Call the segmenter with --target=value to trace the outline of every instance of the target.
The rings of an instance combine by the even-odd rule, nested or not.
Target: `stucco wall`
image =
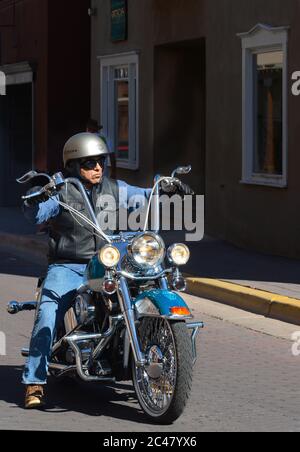
[[[46,154],[48,134],[47,131],[47,105],[48,95],[46,87],[47,85],[47,73],[48,51],[47,47],[48,39],[48,0],[27,0],[22,2],[0,2],[0,9],[1,53],[1,65],[10,64],[26,61],[34,63],[36,69],[35,82],[35,111],[36,125],[34,141],[36,150],[35,157],[35,163],[38,168],[46,168]]]
[[[207,189],[206,208],[207,232],[240,245],[266,252],[300,257],[300,246],[298,235],[300,228],[300,216],[298,211],[300,184],[298,173],[300,158],[298,150],[299,137],[299,108],[300,99],[292,96],[289,89],[288,102],[289,120],[288,189],[283,189],[241,185],[242,167],[242,53],[240,39],[235,35],[240,32],[247,32],[258,23],[265,23],[274,26],[290,25],[291,29],[289,35],[289,79],[293,71],[300,69],[300,58],[298,49],[300,36],[299,19],[299,1],[293,0],[285,2],[278,0],[258,0],[250,2],[238,0],[211,1],[207,3],[207,134],[207,156],[206,177]]]
[[[206,59],[206,129],[206,161],[198,164],[205,164],[206,194],[206,233],[228,240],[239,245],[269,253],[300,257],[300,242],[298,238],[300,230],[299,199],[300,183],[298,175],[300,164],[300,154],[298,148],[300,129],[299,109],[300,97],[293,97],[290,92],[291,82],[288,88],[288,140],[288,188],[283,189],[241,185],[242,171],[242,48],[237,33],[247,32],[258,23],[265,23],[274,26],[289,25],[288,70],[290,80],[292,72],[300,69],[300,55],[299,51],[300,33],[299,20],[300,0],[255,0],[250,2],[246,0],[188,0],[155,0],[151,1],[129,0],[129,39],[123,43],[112,44],[110,40],[110,0],[97,0],[98,16],[92,19],[92,114],[100,120],[100,71],[96,56],[140,49],[140,169],[136,172],[122,170],[117,174],[131,182],[144,184],[149,183],[157,163],[152,160],[160,153],[155,153],[155,105],[155,69],[154,50],[156,46],[187,40],[204,38]]]
[[[118,177],[123,178],[130,182],[138,184],[150,184],[154,173],[154,125],[153,121],[154,113],[154,46],[171,42],[198,38],[204,26],[204,17],[203,2],[198,0],[189,0],[187,9],[185,0],[176,0],[171,2],[160,0],[148,1],[128,0],[128,40],[120,43],[112,43],[110,37],[110,0],[100,1],[93,1],[97,8],[97,16],[92,19],[92,60],[91,64],[92,80],[92,101],[91,108],[92,116],[100,121],[100,64],[96,56],[115,54],[134,50],[140,52],[140,82],[139,103],[140,109],[139,124],[140,146],[139,150],[140,156],[140,167],[138,171],[118,170]]]
[[[62,166],[62,150],[67,139],[74,134],[85,131],[87,121],[90,115],[90,18],[87,13],[90,5],[90,0],[81,0],[74,3],[72,0],[51,0],[49,4],[48,65],[48,126],[49,130],[48,141],[48,167],[51,172],[56,171]]]

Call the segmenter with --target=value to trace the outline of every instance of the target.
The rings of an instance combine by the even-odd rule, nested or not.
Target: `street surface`
[[[264,318],[220,304],[190,296],[185,296],[193,310],[196,319],[204,321],[206,326],[198,338],[198,360],[195,367],[193,388],[190,401],[183,416],[173,426],[157,426],[149,423],[136,401],[131,383],[105,386],[81,383],[75,383],[67,386],[54,382],[50,379],[47,392],[48,406],[44,411],[25,411],[23,407],[24,389],[20,382],[24,359],[20,355],[20,349],[28,344],[31,331],[33,314],[27,313],[11,316],[5,312],[7,302],[15,299],[19,301],[33,299],[37,278],[41,271],[40,266],[2,249],[0,253],[0,331],[6,334],[6,356],[0,356],[0,430],[29,430],[115,432],[167,432],[234,431],[300,431],[300,398],[299,379],[300,357],[293,356],[291,336],[299,327]]]

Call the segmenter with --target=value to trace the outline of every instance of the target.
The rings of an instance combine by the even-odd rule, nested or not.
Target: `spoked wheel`
[[[174,422],[183,412],[190,393],[192,381],[193,360],[191,346],[191,339],[185,324],[181,322],[172,323],[162,318],[149,318],[143,319],[138,329],[141,347],[147,361],[146,367],[140,368],[136,366],[134,360],[132,360],[133,381],[138,400],[145,413],[153,420],[160,423],[168,424]]]

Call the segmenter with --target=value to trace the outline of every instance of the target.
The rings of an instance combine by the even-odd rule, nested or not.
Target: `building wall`
[[[65,141],[72,135],[85,130],[85,126],[90,114],[90,18],[87,13],[91,0],[82,0],[75,2],[68,0],[61,2],[57,0],[25,0],[15,2],[11,0],[1,0],[0,5],[1,65],[27,61],[31,62],[35,72],[34,90],[35,116],[34,126],[35,134],[34,140],[35,144],[34,160],[37,169],[52,172],[62,168],[62,151]]]
[[[299,98],[292,97],[289,85],[288,109],[289,115],[288,188],[284,189],[245,185],[240,184],[242,173],[242,58],[241,41],[235,34],[248,31],[258,23],[265,23],[274,26],[290,25],[291,29],[289,35],[289,61],[288,66],[289,81],[293,72],[300,68],[300,58],[298,49],[300,36],[299,19],[299,0],[289,0],[283,4],[281,0],[257,0],[250,2],[238,0],[214,1],[209,0],[207,5],[207,122],[206,210],[207,232],[230,241],[236,244],[264,252],[299,257],[300,253],[299,233],[300,227],[300,216],[298,212],[300,183],[298,175],[300,156],[298,151],[299,135]]]
[[[48,51],[47,47],[48,37],[48,0],[25,0],[21,2],[16,2],[9,0],[2,0],[0,3],[0,19],[1,49],[0,54],[1,58],[0,65],[12,64],[25,61],[32,63],[35,70],[35,120],[36,124],[34,141],[36,150],[35,155],[35,165],[39,168],[46,168],[46,158],[45,149],[47,149],[48,132],[47,121],[47,106],[48,96],[47,89]]]
[[[160,166],[159,152],[154,156],[155,137],[154,128],[154,69],[155,47],[163,44],[196,39],[204,35],[204,2],[197,0],[189,0],[187,9],[185,0],[175,0],[171,2],[163,0],[144,1],[128,0],[128,40],[120,43],[112,43],[110,37],[110,0],[101,1],[97,0],[93,3],[97,8],[97,15],[92,20],[92,59],[91,63],[92,79],[92,102],[91,106],[92,116],[101,122],[100,113],[100,64],[97,57],[105,55],[116,54],[135,50],[140,52],[140,81],[139,104],[140,108],[139,123],[140,147],[139,151],[140,157],[140,166],[138,171],[118,170],[118,177],[123,178],[132,183],[141,184],[151,184],[155,169]],[[174,162],[176,166],[176,150],[175,148]]]
[[[100,63],[97,57],[101,56],[126,52],[134,50],[140,51],[140,96],[139,103],[141,108],[139,121],[140,133],[140,169],[137,171],[118,170],[118,177],[123,178],[131,182],[141,183],[145,183],[145,179],[150,182],[153,169],[153,133],[152,135],[153,97],[151,91],[147,88],[153,85],[153,72],[152,27],[153,17],[149,8],[151,2],[141,2],[137,0],[130,1],[128,7],[128,25],[130,40],[118,43],[112,43],[110,39],[110,0],[94,2],[97,7],[97,16],[92,19],[92,102],[91,106],[92,116],[101,122],[100,111]]]
[[[74,134],[85,131],[87,121],[90,115],[90,18],[87,13],[90,5],[90,0],[82,0],[78,1],[66,0],[62,2],[58,0],[50,0],[49,5],[48,63],[48,159],[47,164],[49,171],[56,171],[62,167],[62,150],[67,139]]]
[[[247,32],[260,22],[274,26],[290,25],[291,29],[289,33],[288,68],[289,80],[293,71],[300,70],[300,55],[298,47],[300,40],[299,14],[300,4],[299,0],[288,0],[283,4],[282,0],[209,0],[205,1],[157,0],[150,1],[128,0],[129,29],[127,42],[112,44],[110,40],[110,0],[94,1],[99,13],[92,21],[92,114],[100,120],[100,77],[98,56],[134,50],[140,50],[140,168],[137,172],[119,170],[118,176],[126,178],[130,182],[149,184],[155,171],[160,165],[166,167],[168,162],[159,149],[161,131],[165,130],[164,143],[171,161],[176,163],[177,153],[165,144],[178,132],[179,118],[173,121],[174,127],[170,127],[172,107],[162,101],[161,110],[166,114],[158,114],[163,82],[169,75],[157,72],[157,63],[162,54],[162,44],[169,46],[183,41],[204,40],[205,69],[203,102],[205,106],[204,119],[206,125],[204,133],[205,147],[202,143],[203,134],[198,135],[200,152],[195,164],[201,179],[205,176],[205,189],[201,188],[200,181],[194,180],[198,193],[206,191],[206,233],[229,241],[238,245],[264,252],[300,258],[300,243],[298,237],[300,231],[299,198],[299,181],[298,172],[300,156],[298,149],[300,128],[298,111],[300,98],[291,96],[289,85],[288,110],[289,117],[288,128],[288,188],[283,189],[241,184],[242,172],[242,55],[241,42],[236,33]],[[172,71],[176,65],[173,59],[169,85],[173,84]],[[184,135],[179,135],[180,141]]]

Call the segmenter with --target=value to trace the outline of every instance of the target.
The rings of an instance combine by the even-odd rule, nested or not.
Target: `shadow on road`
[[[73,380],[63,382],[49,377],[49,382],[47,386],[46,395],[47,406],[42,410],[45,412],[61,414],[72,413],[80,413],[87,416],[100,417],[102,416],[144,424],[149,424],[149,420],[142,411],[136,399],[132,385],[129,383],[118,383],[115,385],[106,385],[91,383],[90,384]],[[22,367],[14,366],[0,366],[0,399],[6,402],[10,407],[13,405],[23,409],[24,405],[24,387],[21,383]]]
[[[38,261],[32,258],[30,254],[30,249],[28,253],[22,253],[11,248],[6,247],[1,243],[0,250],[0,274],[12,275],[16,276],[35,277],[37,278],[41,276],[46,273],[47,265],[45,261],[43,260]]]

